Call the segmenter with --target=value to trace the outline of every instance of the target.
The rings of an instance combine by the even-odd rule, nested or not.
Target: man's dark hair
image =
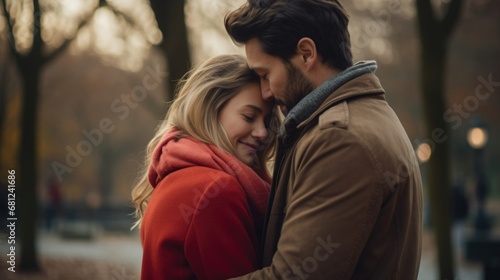
[[[297,42],[302,38],[307,37],[314,41],[318,52],[323,62],[333,68],[343,70],[352,65],[352,57],[349,32],[348,31],[348,14],[337,0],[249,0],[238,9],[227,14],[224,21],[227,32],[236,43],[243,44],[253,38],[258,38],[265,53],[279,57],[286,62],[296,53]]]

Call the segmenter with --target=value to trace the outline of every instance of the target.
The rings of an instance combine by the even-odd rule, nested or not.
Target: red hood
[[[258,212],[260,217],[265,212],[269,195],[270,178],[262,178],[249,167],[232,155],[210,144],[206,144],[191,137],[185,137],[179,138],[180,131],[172,127],[166,134],[155,149],[153,153],[152,161],[148,174],[150,184],[154,187],[164,178],[169,174],[178,170],[194,166],[202,166],[222,171],[236,178],[244,190],[251,203],[252,208]]]

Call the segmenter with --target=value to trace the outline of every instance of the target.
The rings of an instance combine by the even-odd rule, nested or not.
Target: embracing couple
[[[223,55],[212,58],[191,70],[181,82],[166,118],[149,145],[143,175],[133,192],[143,248],[141,279],[416,279],[420,263],[422,224],[422,183],[413,148],[398,118],[386,101],[384,90],[374,72],[378,65],[373,61],[352,62],[348,29],[348,14],[337,0],[249,0],[244,5],[225,16],[225,26],[230,37],[245,48],[246,58],[236,55]]]

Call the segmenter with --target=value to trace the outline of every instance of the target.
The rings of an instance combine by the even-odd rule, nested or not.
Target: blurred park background
[[[130,193],[141,166],[145,148],[159,122],[165,115],[175,82],[189,67],[217,54],[230,53],[245,54],[243,48],[234,45],[223,29],[223,15],[242,4],[244,0],[0,0],[0,168],[1,172],[0,237],[0,279],[138,279],[142,254],[138,231],[130,229],[134,221]],[[425,188],[425,229],[420,279],[486,279],[485,275],[498,275],[500,220],[500,20],[500,0],[355,0],[343,2],[351,17],[350,28],[354,60],[374,59],[379,63],[377,74],[387,92],[387,98],[403,123],[419,157]],[[11,232],[7,226],[10,212],[8,194],[16,192],[15,273],[8,271]],[[8,170],[15,170],[15,189],[8,184]]]

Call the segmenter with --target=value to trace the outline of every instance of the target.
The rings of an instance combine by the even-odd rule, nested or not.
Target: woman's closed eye
[[[255,117],[253,116],[248,115],[244,114],[242,115],[245,120],[246,121],[250,123],[254,121],[255,119]]]

